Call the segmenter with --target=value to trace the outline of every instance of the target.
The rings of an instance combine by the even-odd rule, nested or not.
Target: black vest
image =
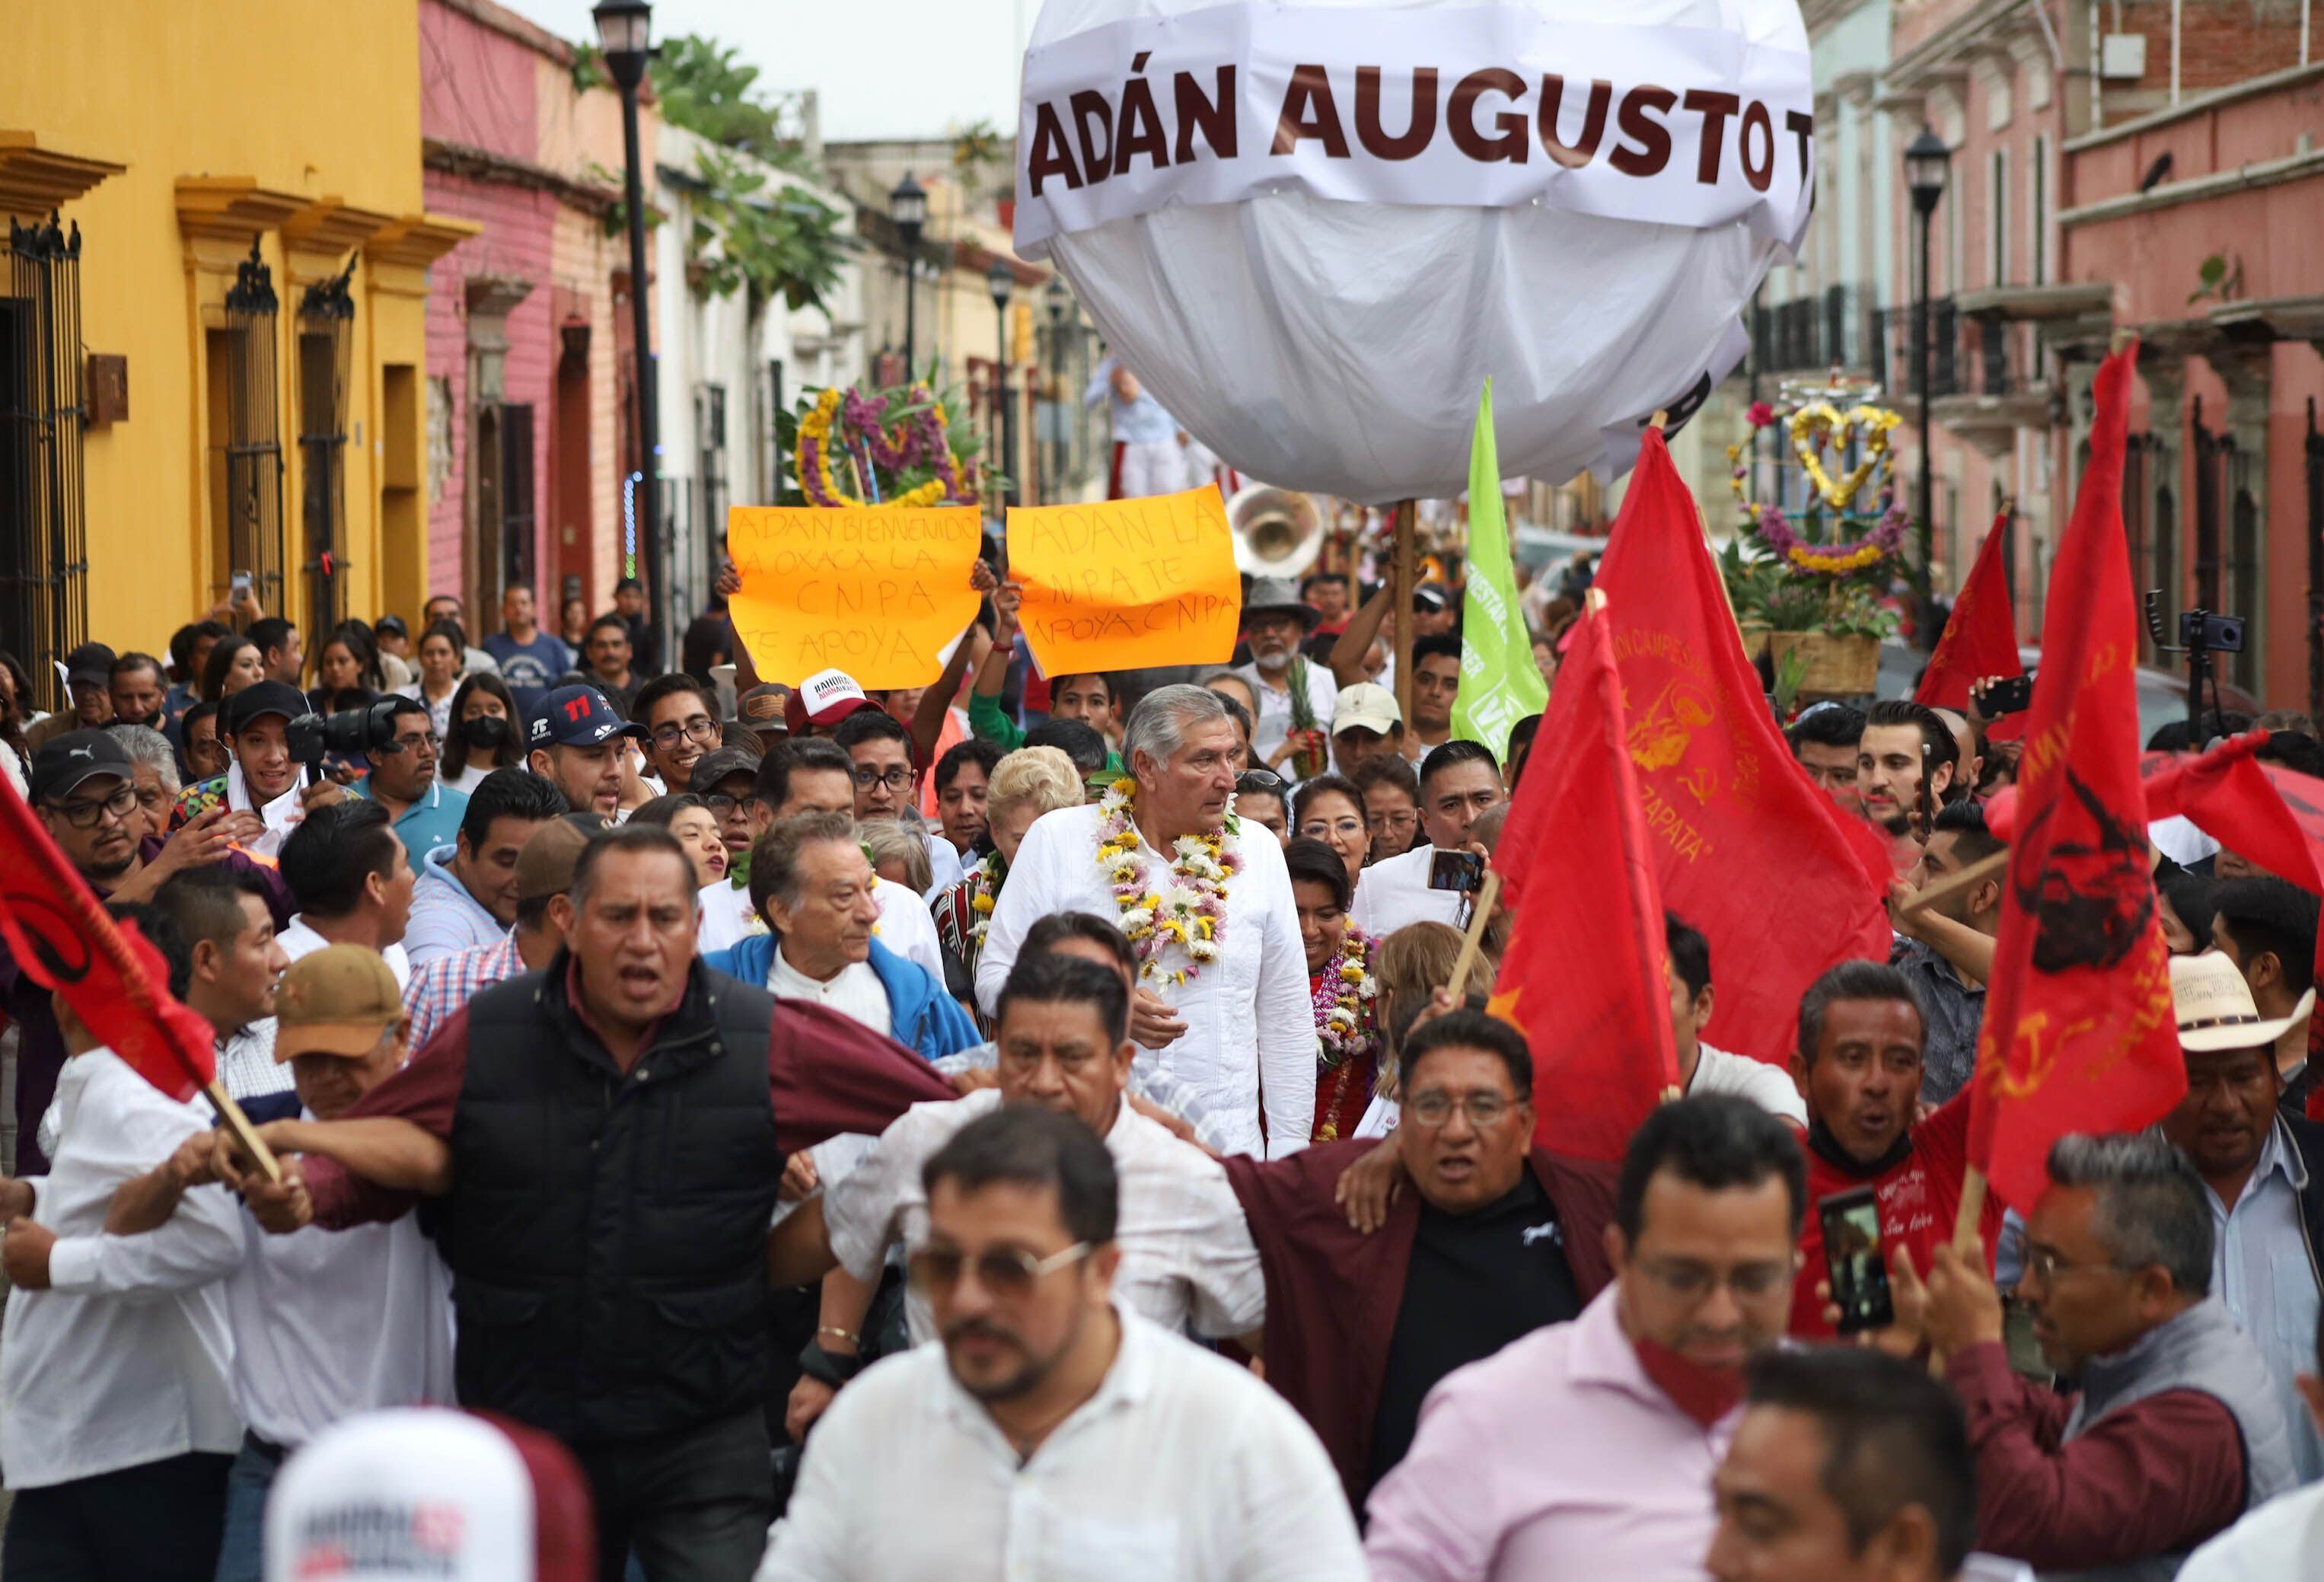
[[[561,949],[548,967],[484,989],[468,1004],[468,1055],[451,1133],[456,1189],[437,1205],[438,1244],[454,1276],[456,1383],[462,1406],[502,1412],[580,1445],[682,1429],[760,1404],[767,1376],[767,1238],[783,1162],[770,1109],[769,1057],[773,997],[695,963],[683,1000],[626,1077],[573,1009],[565,989],[568,956]]]

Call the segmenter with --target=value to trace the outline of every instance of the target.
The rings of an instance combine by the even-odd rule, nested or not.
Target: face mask
[[[479,716],[462,721],[459,727],[463,741],[473,749],[489,752],[497,748],[508,736],[509,722],[504,718],[490,716]]]

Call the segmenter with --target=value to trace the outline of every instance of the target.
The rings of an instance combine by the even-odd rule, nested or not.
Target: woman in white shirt
[[[423,635],[419,645],[420,680],[400,689],[402,695],[422,701],[429,708],[432,727],[442,739],[450,735],[452,700],[458,687],[466,643],[465,634],[455,623],[438,622]]]

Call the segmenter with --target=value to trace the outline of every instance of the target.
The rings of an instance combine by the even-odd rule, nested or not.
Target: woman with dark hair
[[[628,823],[657,825],[668,828],[685,848],[695,869],[697,890],[717,884],[725,877],[730,859],[720,831],[719,822],[702,796],[689,792],[670,793],[649,800],[632,812]]]
[[[559,617],[559,636],[576,655],[583,652],[591,617],[589,608],[586,601],[578,597],[568,597],[561,603]]]
[[[1316,1102],[1311,1141],[1322,1142],[1353,1136],[1372,1101],[1378,1074],[1379,987],[1371,969],[1372,941],[1347,921],[1351,887],[1344,857],[1323,840],[1296,837],[1283,848],[1306,960],[1318,1041]]]
[[[350,640],[361,660],[363,673],[362,684],[376,693],[384,693],[388,689],[381,662],[379,643],[373,626],[362,618],[351,616],[342,621],[333,630],[333,636],[344,636]]]
[[[2170,953],[2175,956],[2199,955],[2212,948],[2216,909],[2211,900],[2211,880],[2166,861],[2156,874],[2159,921]]]
[[[1315,776],[1301,783],[1294,793],[1293,834],[1319,840],[1339,854],[1346,866],[1351,887],[1357,884],[1370,850],[1363,793],[1353,782],[1337,773]]]
[[[212,648],[202,673],[200,695],[204,701],[221,702],[235,693],[265,679],[262,653],[245,636],[235,635],[220,638]]]
[[[443,620],[430,626],[420,639],[417,651],[420,671],[419,680],[401,689],[402,695],[419,699],[429,707],[432,726],[440,739],[450,737],[452,698],[458,686],[466,649],[465,631],[456,622]]]
[[[0,768],[4,768],[20,793],[29,798],[29,776],[32,755],[23,730],[24,693],[30,688],[21,663],[10,653],[0,652]]]
[[[498,675],[479,672],[464,679],[453,693],[448,712],[452,728],[444,735],[438,770],[439,778],[448,788],[466,793],[473,791],[487,774],[498,769],[524,766],[525,759],[525,722],[509,688]]]
[[[314,663],[315,684],[308,693],[310,705],[319,714],[347,706],[338,701],[348,693],[360,693],[365,702],[376,690],[376,661],[367,640],[343,626],[333,631],[316,650]]]

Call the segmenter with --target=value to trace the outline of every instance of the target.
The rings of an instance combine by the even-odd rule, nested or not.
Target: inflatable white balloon
[[[1185,428],[1249,476],[1374,504],[1463,489],[1479,385],[1491,375],[1504,472],[1554,479],[1626,471],[1654,412],[1683,419],[1744,354],[1740,314],[1764,274],[1803,233],[1812,190],[1812,125],[1807,39],[1794,0],[1641,0],[1614,22],[1591,0],[1355,0],[1216,4],[1216,0],[1047,0],[1028,47],[1018,157],[1017,251],[1052,257],[1112,348]]]

